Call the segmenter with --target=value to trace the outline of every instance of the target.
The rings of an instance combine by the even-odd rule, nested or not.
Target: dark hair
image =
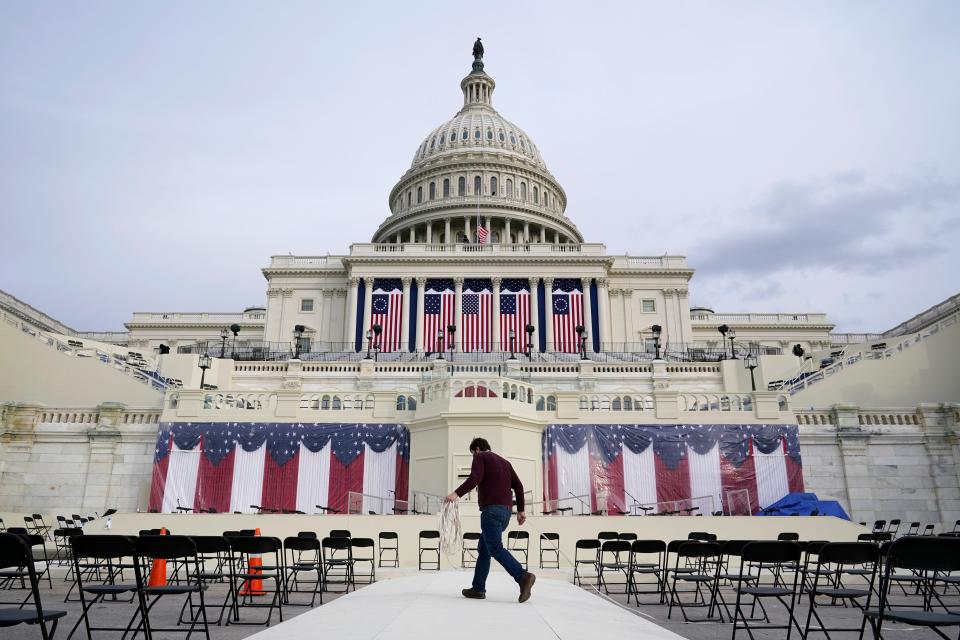
[[[477,437],[472,440],[468,449],[472,452],[476,450],[483,451],[490,451],[491,449],[489,442],[486,439]]]

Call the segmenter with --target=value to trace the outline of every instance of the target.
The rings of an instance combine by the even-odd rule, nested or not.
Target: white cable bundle
[[[450,554],[454,552],[458,549],[461,542],[462,531],[457,504],[454,500],[454,502],[445,502],[442,507],[440,513],[439,532],[440,530],[440,545],[445,554]]]

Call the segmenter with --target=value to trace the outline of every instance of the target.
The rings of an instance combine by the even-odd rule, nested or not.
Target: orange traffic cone
[[[152,587],[159,586],[164,586],[167,584],[166,569],[166,559],[155,559],[152,564],[152,567],[148,581],[148,586]],[[161,535],[166,535],[166,529],[161,527]]]
[[[240,595],[257,596],[265,595],[262,579],[258,578],[245,580]],[[251,554],[249,557],[249,564],[247,573],[258,575],[262,574],[262,560],[260,554]],[[260,528],[256,528],[255,532],[255,536],[261,536]]]

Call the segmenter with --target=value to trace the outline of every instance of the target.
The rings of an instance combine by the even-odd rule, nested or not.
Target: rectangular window
[[[655,300],[649,299],[643,299],[641,302],[641,311],[644,313],[654,313],[656,310],[655,304]]]
[[[656,353],[656,341],[651,338],[645,338],[644,341],[645,353]]]
[[[301,299],[300,312],[312,312],[314,309],[314,299]]]

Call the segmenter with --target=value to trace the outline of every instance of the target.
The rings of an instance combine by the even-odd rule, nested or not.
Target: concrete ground
[[[632,602],[627,606],[625,594],[602,594],[593,586],[583,586],[583,590],[598,598],[608,598],[630,612],[690,640],[712,639],[729,635],[732,630],[731,624],[712,621],[700,621],[706,609],[691,609],[687,615],[698,622],[685,623],[679,611],[675,608],[671,619],[667,619],[668,607],[657,602],[657,596],[645,595],[639,608]],[[65,638],[79,618],[80,604],[74,601],[63,603],[69,584],[64,582],[65,568],[53,567],[53,590],[44,583],[41,592],[45,609],[68,611],[67,616],[61,619],[55,638]],[[125,626],[136,606],[126,602],[102,602],[91,608],[91,621],[103,626]],[[183,600],[182,596],[169,596],[160,599],[151,612],[151,625],[167,628],[174,626]],[[825,606],[817,609],[829,626],[859,627],[862,617],[857,609]],[[239,640],[263,630],[265,626],[242,626],[230,624],[210,627],[210,637],[217,640]],[[937,637],[935,633],[927,629],[909,627],[905,625],[884,625],[885,640],[918,640]],[[39,628],[25,625],[0,629],[0,639],[13,640],[41,638]],[[544,580],[572,580],[570,572],[553,570],[536,570],[540,593],[549,598],[551,590],[542,588]],[[26,592],[15,589],[0,590],[0,608],[21,601]],[[227,585],[213,584],[204,596],[208,604],[221,603],[227,592]],[[378,580],[414,575],[416,571],[383,569],[378,571]],[[779,604],[771,601],[766,607],[774,622],[784,622],[785,614]],[[786,638],[786,630],[755,631],[756,640]],[[284,606],[283,613],[285,621],[309,611],[310,607]],[[264,620],[266,610],[242,610],[241,616],[244,621]],[[802,627],[806,620],[808,602],[804,597],[797,605],[795,614]],[[725,587],[723,593],[732,610],[735,595],[731,588]],[[120,633],[94,632],[93,638],[119,638]],[[325,592],[322,600],[326,604],[344,596]],[[603,606],[592,611],[584,609],[582,616],[603,615]],[[304,594],[292,594],[293,602],[309,602],[309,597]],[[960,608],[960,600],[952,595],[947,602]],[[469,586],[470,574],[463,571],[463,586]],[[82,625],[73,638],[86,638]],[[830,634],[838,638],[852,638],[857,634]],[[220,612],[212,609],[207,612],[213,621]],[[280,623],[275,610],[271,627]],[[812,633],[810,638],[821,638],[824,634]],[[738,637],[747,638],[746,631],[738,632]],[[623,588],[610,585],[611,592]],[[172,634],[157,634],[163,637],[176,637]],[[795,628],[792,637],[800,638]],[[537,599],[538,591],[535,587],[533,597]],[[916,602],[918,597],[910,597],[909,601]],[[486,602],[475,602],[481,607]],[[947,635],[954,636],[955,629]]]

